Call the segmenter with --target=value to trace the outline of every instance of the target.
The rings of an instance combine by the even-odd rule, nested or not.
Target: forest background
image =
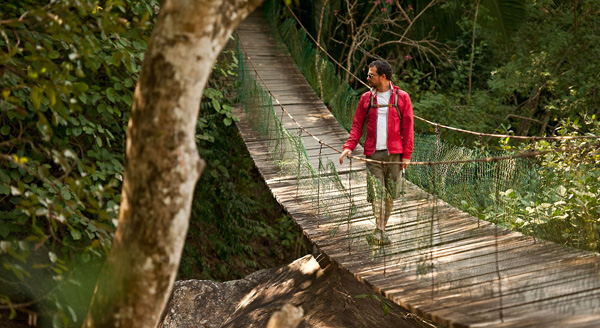
[[[109,250],[118,215],[123,169],[125,134],[137,78],[159,6],[159,1],[24,1],[10,0],[0,3],[0,174],[0,320],[17,319],[36,312],[42,325],[59,327],[79,325],[85,316],[99,269]],[[600,72],[600,4],[596,1],[525,1],[477,0],[471,1],[321,0],[292,3],[293,10],[322,47],[354,74],[365,79],[367,63],[374,59],[387,59],[395,69],[394,82],[410,93],[416,115],[447,125],[482,132],[498,132],[520,135],[598,135]],[[280,209],[261,180],[233,124],[232,106],[236,103],[233,80],[238,65],[233,48],[224,51],[205,90],[197,130],[198,152],[208,163],[194,197],[190,229],[180,267],[179,278],[227,280],[241,277],[256,269],[285,263],[305,252],[301,236],[292,220]],[[597,251],[600,174],[596,164],[600,155],[596,152],[557,155],[543,159],[548,180],[564,188],[564,198],[574,201],[544,203],[552,220],[561,222],[559,242]],[[520,151],[531,148],[568,147],[574,143],[516,143],[510,140],[493,141],[448,134],[451,141],[466,146]],[[337,81],[360,93],[366,89],[348,73],[337,67]],[[284,7],[272,20],[275,30],[293,22]],[[417,125],[418,133],[433,133],[428,126]],[[268,1],[270,9],[279,1]]]

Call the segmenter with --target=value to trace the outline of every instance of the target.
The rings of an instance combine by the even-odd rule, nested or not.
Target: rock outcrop
[[[160,327],[167,328],[266,327],[270,317],[287,303],[303,309],[304,315],[297,327],[423,327],[425,322],[380,296],[378,300],[373,297],[356,298],[357,295],[375,295],[374,291],[357,281],[349,274],[333,265],[326,266],[323,270],[310,254],[281,268],[262,270],[254,273],[241,280],[222,282],[192,280],[176,282],[172,296],[163,315]],[[387,306],[383,301],[391,306],[389,315],[384,315],[382,307]]]

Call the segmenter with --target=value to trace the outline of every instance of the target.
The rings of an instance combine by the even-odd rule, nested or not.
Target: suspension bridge
[[[443,165],[410,166],[407,173],[408,180],[402,182],[402,195],[396,202],[387,229],[392,245],[371,247],[364,238],[375,226],[371,206],[367,201],[365,162],[355,158],[341,166],[338,161],[340,149],[348,135],[311,87],[283,44],[277,42],[260,9],[238,26],[241,106],[235,113],[239,118],[238,128],[257,167],[278,202],[286,209],[325,258],[348,271],[358,280],[394,302],[425,318],[454,327],[598,327],[600,323],[600,268],[597,254],[560,245],[512,231],[474,216],[455,204],[476,204],[482,208],[492,208],[506,216],[511,214],[498,209],[500,197],[513,188],[538,188],[534,174],[521,168],[531,166],[529,162],[515,158],[493,161],[453,161],[474,152],[444,146],[433,136],[416,136],[413,161],[449,161]],[[465,199],[453,199],[453,195],[466,188],[473,188]],[[477,182],[477,187],[464,186],[465,174],[471,174],[468,180]],[[535,221],[541,214],[536,212],[531,215]],[[353,153],[363,154],[360,145]]]

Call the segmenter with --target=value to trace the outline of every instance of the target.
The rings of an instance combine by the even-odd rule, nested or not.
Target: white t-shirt
[[[385,107],[379,107],[378,110],[377,123],[377,127],[376,150],[383,150],[387,149],[387,123],[388,107],[390,99],[392,93],[392,89],[382,93],[377,92],[377,102],[379,106],[387,106]]]

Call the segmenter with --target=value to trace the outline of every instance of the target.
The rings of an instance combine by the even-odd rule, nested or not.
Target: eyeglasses
[[[370,73],[368,73],[367,77],[370,78],[372,78],[379,75],[376,74]]]

